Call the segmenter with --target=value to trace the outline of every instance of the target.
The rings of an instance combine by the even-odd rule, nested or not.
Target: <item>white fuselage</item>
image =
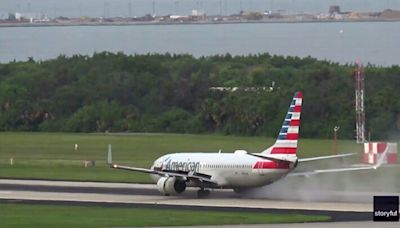
[[[246,188],[257,187],[269,184],[283,177],[294,168],[294,165],[288,163],[284,164],[260,158],[247,154],[243,151],[238,151],[234,153],[177,153],[164,155],[156,160],[151,168],[154,169],[165,171],[197,173],[209,176],[212,180],[217,182],[219,185],[214,187],[233,188]],[[199,183],[189,182],[188,186],[199,187]],[[152,175],[153,180],[156,181],[161,177],[158,175]]]

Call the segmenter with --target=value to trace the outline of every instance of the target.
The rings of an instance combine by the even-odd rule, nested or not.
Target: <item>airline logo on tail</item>
[[[289,108],[281,129],[277,140],[273,146],[262,152],[268,154],[281,154],[292,155],[296,156],[297,148],[297,144],[299,137],[300,116],[301,112],[302,100],[302,92],[296,92],[294,96],[291,104]]]

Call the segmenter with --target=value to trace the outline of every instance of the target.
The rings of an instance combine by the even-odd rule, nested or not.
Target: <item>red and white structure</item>
[[[365,136],[366,132],[365,123],[365,116],[364,95],[364,73],[363,68],[360,62],[356,61],[357,68],[356,68],[354,72],[355,82],[355,99],[356,121],[356,139],[357,143],[361,144],[366,142],[366,137]]]
[[[386,150],[388,150],[385,157],[384,156],[382,164],[393,164],[397,163],[397,143],[379,142],[367,142],[369,143],[364,143],[364,163],[369,164],[377,164],[377,162],[381,157]]]

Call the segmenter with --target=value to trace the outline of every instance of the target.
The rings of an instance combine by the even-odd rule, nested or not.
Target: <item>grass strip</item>
[[[331,217],[320,215],[282,214],[243,212],[204,211],[192,210],[159,209],[139,208],[111,208],[92,206],[75,206],[53,205],[38,205],[22,204],[2,203],[0,206],[0,220],[3,227],[97,227],[132,227],[155,226],[179,226],[202,225],[253,224],[290,223],[328,221]]]

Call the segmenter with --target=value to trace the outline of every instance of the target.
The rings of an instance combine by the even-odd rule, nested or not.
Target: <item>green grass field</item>
[[[0,133],[0,177],[23,178],[44,178],[78,180],[112,181],[135,182],[150,182],[150,177],[145,174],[109,169],[105,163],[108,144],[112,144],[114,161],[123,164],[141,167],[150,167],[155,158],[170,152],[194,152],[199,151],[216,152],[220,149],[224,152],[231,152],[237,149],[245,149],[252,152],[259,152],[272,144],[275,139],[260,137],[244,137],[213,135],[150,134],[117,135],[105,134],[79,134],[57,133]],[[306,157],[332,154],[332,140],[317,140],[301,139],[299,157]],[[351,141],[339,141],[339,151],[355,151],[355,144]],[[84,160],[95,160],[95,167],[84,168]],[[10,166],[10,158],[13,158],[14,165]],[[74,150],[74,144],[78,144],[78,151]]]
[[[331,217],[318,215],[284,214],[255,213],[243,212],[202,211],[190,210],[175,210],[136,208],[113,208],[78,206],[46,205],[10,204],[3,202],[0,206],[0,219],[2,227],[86,227],[133,227],[156,226],[179,226],[202,225],[242,224],[292,223],[303,222],[327,221]]]

